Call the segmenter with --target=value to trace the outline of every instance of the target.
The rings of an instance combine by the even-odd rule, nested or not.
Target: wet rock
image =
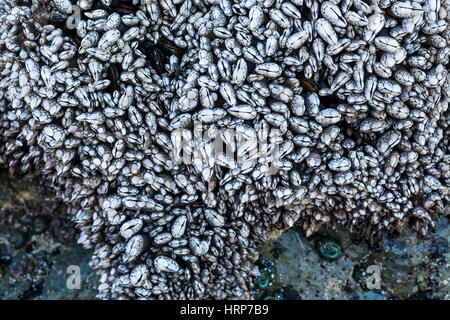
[[[84,249],[76,243],[75,238],[76,234],[72,228],[64,223],[66,215],[64,208],[40,190],[35,182],[27,178],[19,179],[10,179],[4,174],[0,172],[0,213],[2,217],[0,224],[0,299],[4,300],[15,299],[95,299],[97,277],[88,265],[92,252]],[[71,265],[78,266],[80,271],[80,289],[69,289],[67,285],[68,274],[66,269]]]
[[[450,299],[450,278],[449,249],[448,244],[450,237],[448,218],[444,217],[439,220],[434,230],[423,238],[409,228],[405,228],[402,234],[396,234],[388,236],[379,244],[371,246],[366,242],[353,242],[351,237],[346,233],[339,230],[321,230],[322,239],[335,238],[342,246],[342,255],[339,259],[332,261],[323,258],[318,251],[314,248],[314,244],[321,238],[308,239],[294,229],[287,230],[280,236],[267,242],[261,251],[261,255],[267,254],[275,248],[281,246],[286,249],[280,253],[277,262],[277,272],[273,283],[268,289],[280,289],[288,285],[298,292],[303,299],[346,299],[369,300],[425,298],[436,299]],[[367,284],[374,284],[374,268],[380,268],[380,289],[368,288]]]

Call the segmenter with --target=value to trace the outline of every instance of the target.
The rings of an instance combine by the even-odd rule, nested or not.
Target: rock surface
[[[30,178],[12,179],[4,174],[0,174],[0,300],[15,299],[95,299],[97,278],[88,265],[92,253],[84,249],[76,243],[77,236],[70,221],[66,218],[65,208],[60,204],[55,202],[51,195],[44,193]],[[80,271],[80,289],[69,289],[67,285],[68,277],[67,268],[72,265],[78,266]]]
[[[450,234],[448,218],[444,216],[438,223],[435,229],[424,237],[420,237],[407,227],[401,235],[387,237],[379,248],[369,248],[366,242],[355,243],[346,232],[338,230],[325,230],[308,240],[299,230],[293,228],[271,238],[261,250],[261,256],[273,260],[276,267],[275,279],[270,287],[260,292],[260,298],[307,299],[363,299],[368,300],[401,299],[450,299],[450,252],[449,248]],[[0,178],[0,299],[95,299],[97,278],[93,270],[89,268],[89,260],[92,253],[84,249],[76,243],[77,235],[66,218],[65,208],[42,190],[30,178],[12,179],[1,173]],[[315,244],[324,237],[335,239],[341,246],[342,254],[338,259],[331,261],[320,256]],[[369,290],[366,285],[371,273],[365,272],[369,266],[380,266],[380,289]],[[80,289],[69,289],[67,285],[70,275],[66,270],[71,265],[80,266]]]
[[[450,231],[447,217],[440,219],[435,229],[426,236],[420,237],[407,227],[401,235],[395,236],[388,236],[378,248],[371,248],[365,243],[353,243],[348,234],[344,232],[327,230],[320,233],[312,239],[307,239],[295,229],[291,229],[283,233],[278,239],[267,242],[261,251],[261,255],[275,261],[277,270],[274,282],[270,289],[277,291],[295,290],[301,299],[366,299],[370,300],[387,299],[450,299],[450,254],[449,249]],[[319,255],[314,244],[323,236],[335,238],[341,245],[343,253],[337,260],[329,261]],[[369,290],[366,284],[373,272],[365,272],[369,266],[378,266],[380,271],[380,289]],[[263,298],[267,293],[261,292]]]

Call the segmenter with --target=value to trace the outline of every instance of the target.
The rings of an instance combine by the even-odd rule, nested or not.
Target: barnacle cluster
[[[100,271],[99,297],[107,299],[150,298],[252,298],[258,248],[271,230],[299,224],[309,237],[323,226],[342,225],[352,233],[375,241],[385,233],[411,225],[423,234],[440,216],[449,212],[450,163],[448,122],[450,37],[448,0],[119,0],[0,0],[0,163],[15,174],[33,171],[67,206],[81,234],[78,242],[94,249],[91,265]]]

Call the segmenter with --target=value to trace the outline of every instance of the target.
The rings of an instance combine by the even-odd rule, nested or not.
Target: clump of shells
[[[422,234],[441,216],[449,213],[450,160],[449,145],[449,114],[450,1],[432,0],[242,0],[77,0],[0,0],[0,163],[16,175],[32,171],[66,204],[81,234],[78,242],[94,249],[91,265],[100,271],[99,298],[111,299],[150,298],[159,299],[252,298],[258,250],[270,230],[287,228],[298,222],[308,237],[322,227],[343,226],[351,233],[374,241],[409,224]],[[228,152],[217,149],[217,140]]]

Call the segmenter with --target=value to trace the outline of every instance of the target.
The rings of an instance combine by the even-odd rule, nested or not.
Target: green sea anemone
[[[328,260],[335,260],[339,258],[342,254],[342,250],[341,245],[334,239],[329,237],[326,237],[319,239],[316,246],[320,256]]]

